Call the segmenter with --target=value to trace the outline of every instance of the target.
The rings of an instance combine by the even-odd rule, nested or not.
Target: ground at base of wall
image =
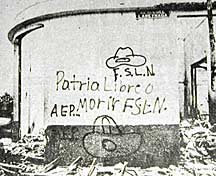
[[[147,176],[180,176],[178,175],[187,176],[216,176],[216,138],[215,127],[212,127],[207,121],[203,120],[187,121],[187,120],[182,121],[180,126],[181,148],[180,162],[178,166],[171,165],[167,168],[153,167],[143,169],[139,167],[128,167],[129,163],[124,161],[109,167],[105,167],[93,159],[91,164],[87,167],[80,167],[79,163],[82,158],[78,158],[69,165],[65,166],[59,166],[59,157],[49,163],[45,163],[44,160],[45,138],[43,133],[38,136],[26,136],[21,140],[13,144],[10,139],[0,139],[1,149],[0,175],[26,175],[30,176],[37,175],[51,176],[64,175],[76,175],[107,176],[111,175],[132,176],[140,175]]]

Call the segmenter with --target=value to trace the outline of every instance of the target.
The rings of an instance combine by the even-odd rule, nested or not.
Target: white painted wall
[[[29,34],[22,41],[23,54],[22,55],[23,65],[22,112],[22,129],[25,131],[27,126],[31,126],[33,122],[36,124],[35,132],[45,125],[61,124],[66,125],[92,125],[95,117],[106,114],[113,117],[118,124],[144,125],[153,124],[178,124],[179,120],[178,81],[178,72],[181,53],[178,43],[177,21],[175,16],[162,19],[144,19],[136,20],[134,12],[131,14],[113,14],[72,17],[44,22],[45,27]],[[135,54],[146,56],[146,63],[144,66],[137,68],[139,73],[147,73],[147,65],[150,69],[152,65],[155,76],[138,76],[128,77],[124,76],[124,70],[127,66],[121,66],[117,73],[123,75],[115,82],[114,78],[113,70],[106,67],[106,60],[114,55],[119,47],[131,47]],[[69,90],[61,90],[62,82],[59,83],[57,92],[57,79],[56,72],[62,70],[65,74],[64,80],[72,80],[74,74],[78,80],[87,81],[89,76],[91,82],[96,81],[99,83],[99,91],[73,90],[72,84]],[[76,111],[78,108],[80,98],[89,101],[92,97],[98,103],[98,98],[106,102],[98,108],[91,110],[89,105],[87,111],[81,108],[72,114],[79,114],[79,116],[69,116],[69,112],[65,117],[61,115],[60,106],[74,104]],[[119,86],[122,84],[133,86],[139,85],[137,93],[133,90],[128,93],[124,92],[114,91],[115,84]],[[111,102],[110,96],[114,97],[117,102],[114,110],[107,105]],[[51,113],[55,103],[58,107],[58,117],[51,115]],[[145,90],[149,83],[153,88],[152,92],[148,94]],[[113,89],[112,91],[104,91],[105,77],[107,82],[106,89]],[[146,100],[148,105],[142,114]],[[154,106],[158,96],[160,101]],[[137,108],[141,102],[142,110]],[[141,98],[137,102],[137,107],[134,100]],[[128,106],[134,106],[125,108],[125,101]],[[130,67],[130,70],[134,72],[134,68]],[[124,50],[121,55],[125,55]],[[69,111],[65,107],[64,111]]]

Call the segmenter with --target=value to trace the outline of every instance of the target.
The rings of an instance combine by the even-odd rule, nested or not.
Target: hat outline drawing
[[[128,47],[119,47],[116,52],[114,56],[110,57],[106,60],[106,66],[109,68],[114,69],[118,67],[123,65],[135,67],[139,67],[145,65],[146,61],[146,57],[142,55],[134,54],[132,48]]]

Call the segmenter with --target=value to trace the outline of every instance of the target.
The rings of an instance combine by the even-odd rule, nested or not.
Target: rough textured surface
[[[99,145],[100,140],[98,139],[94,146],[90,148],[92,152],[89,152],[89,148],[85,147],[90,141],[88,141],[86,145],[85,136],[89,133],[94,135],[93,126],[58,126],[48,126],[46,130],[47,145],[46,148],[45,155],[47,162],[52,160],[59,156],[62,157],[61,161],[61,165],[68,165],[75,159],[79,156],[84,157],[82,162],[84,166],[89,165],[92,161],[93,157],[98,157],[98,162],[102,162],[106,165],[112,165],[119,162],[123,161],[127,161],[129,166],[138,166],[144,168],[154,166],[167,167],[172,164],[177,164],[179,160],[179,150],[180,146],[179,135],[179,125],[160,125],[138,126],[119,126],[121,132],[115,130],[113,126],[111,130],[112,134],[100,132],[100,128],[98,125],[98,130],[94,130],[96,131],[95,136],[101,133],[101,141],[102,143],[104,138],[107,143],[104,145]],[[129,138],[128,136],[132,136],[135,134],[140,135],[140,141],[134,142],[133,137]],[[103,149],[106,149],[106,152],[94,152],[94,147],[97,151],[99,146]],[[95,144],[91,141],[91,145]],[[130,145],[126,144],[130,142]],[[128,146],[126,150],[125,146]],[[122,153],[120,152],[122,147]],[[101,154],[101,157],[97,156]],[[119,150],[116,152],[117,148]]]

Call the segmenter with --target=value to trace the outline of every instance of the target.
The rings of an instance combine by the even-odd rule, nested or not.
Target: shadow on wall
[[[133,126],[129,125],[125,126],[118,126],[112,117],[105,115],[96,118],[92,126],[68,126],[58,125],[48,126],[45,133],[47,140],[47,144],[45,154],[46,161],[49,162],[58,157],[61,157],[60,165],[68,165],[75,159],[80,156],[83,158],[81,165],[86,166],[91,164],[93,158],[98,158],[97,161],[106,165],[112,165],[126,160],[130,166],[143,167],[143,168],[147,167],[156,166],[165,167],[171,164],[177,164],[179,160],[179,125],[151,125],[145,126],[141,125],[137,126]]]

